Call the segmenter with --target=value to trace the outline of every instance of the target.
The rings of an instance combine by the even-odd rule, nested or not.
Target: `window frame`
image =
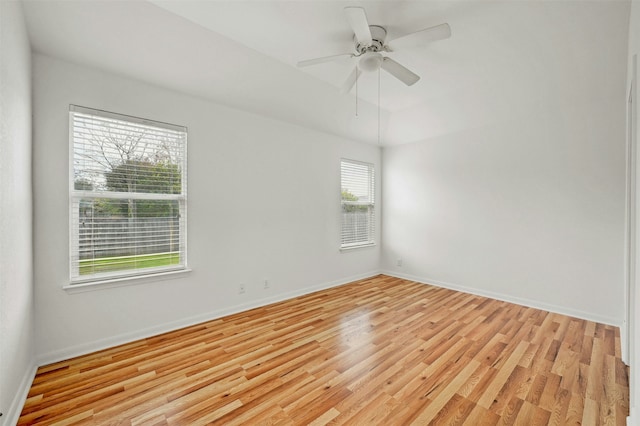
[[[377,231],[375,210],[376,202],[376,191],[375,168],[375,164],[367,162],[345,158],[340,158],[340,206],[341,210],[340,229],[340,251],[347,251],[356,249],[376,246],[376,231]],[[343,182],[343,163],[359,166],[367,166],[367,181],[362,184],[369,187],[370,195],[370,200],[365,202],[351,201],[346,201],[342,198]],[[344,205],[363,206],[368,206],[367,216],[368,214],[367,240],[344,244],[345,233],[344,210]]]
[[[103,110],[70,104],[68,113],[69,161],[69,191],[68,195],[69,207],[69,284],[64,286],[66,290],[97,285],[114,284],[118,286],[133,280],[145,281],[145,278],[156,278],[169,277],[178,273],[190,271],[187,261],[187,160],[188,132],[187,127]],[[182,146],[180,146],[180,180],[181,190],[179,194],[173,194],[142,192],[121,192],[98,190],[75,190],[75,155],[74,120],[75,114],[84,114],[106,119],[122,121],[127,124],[140,125],[182,133]],[[177,201],[179,207],[178,230],[178,246],[179,260],[178,264],[136,269],[126,269],[82,275],[79,270],[80,234],[79,226],[75,226],[74,218],[78,219],[74,210],[82,199],[152,200]]]

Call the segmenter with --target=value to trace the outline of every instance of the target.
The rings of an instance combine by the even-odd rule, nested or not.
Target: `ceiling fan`
[[[382,53],[393,52],[401,48],[444,39],[451,37],[451,27],[446,23],[411,33],[392,40],[386,40],[387,31],[384,27],[377,25],[369,25],[365,10],[361,7],[345,7],[344,10],[348,21],[354,33],[355,53],[345,53],[301,61],[296,64],[299,68],[339,60],[345,57],[359,58],[358,64],[344,83],[342,87],[342,93],[349,93],[362,71],[376,71],[381,68],[408,86],[415,84],[421,78],[417,74]]]

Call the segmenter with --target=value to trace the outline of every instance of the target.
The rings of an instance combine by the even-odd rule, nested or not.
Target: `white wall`
[[[377,147],[354,142],[224,107],[209,102],[36,54],[34,60],[34,213],[37,352],[41,361],[49,361],[206,319],[296,294],[370,275],[378,270],[379,251],[378,247],[343,253],[339,252],[339,161],[342,156],[375,163],[379,167],[380,151]],[[173,279],[89,292],[69,293],[62,288],[68,281],[68,108],[70,103],[188,126],[188,258],[192,273]],[[239,296],[237,285],[246,283],[247,293]],[[271,290],[263,290],[262,278],[270,279]]]
[[[628,236],[635,239],[635,259],[630,260],[636,264],[631,265],[634,273],[631,277],[629,298],[631,311],[630,316],[629,340],[630,360],[630,418],[626,424],[635,425],[640,423],[638,416],[638,407],[640,407],[640,396],[637,389],[640,382],[640,351],[638,347],[640,340],[640,328],[638,324],[640,303],[640,295],[638,283],[638,273],[640,266],[640,235],[637,230],[640,223],[640,211],[638,204],[640,193],[640,174],[636,171],[640,163],[640,155],[637,150],[637,130],[640,125],[640,109],[638,105],[640,92],[637,87],[638,80],[637,67],[634,71],[634,57],[640,56],[640,5],[639,1],[633,1],[631,7],[629,30],[627,79],[627,95],[631,89],[631,82],[635,76],[636,86],[633,90],[635,107],[631,111],[636,115],[630,117],[630,111],[626,111],[632,122],[627,124],[628,129],[635,128],[635,165],[636,169],[635,196],[636,203],[635,208],[635,235]]]
[[[382,267],[389,273],[621,326],[624,318],[625,110],[625,85],[628,6],[584,7],[580,11],[600,15],[598,37],[586,51],[564,53],[571,69],[553,62],[535,64],[543,71],[534,78],[520,81],[520,99],[504,115],[481,127],[460,131],[417,143],[388,148],[383,150],[383,240]],[[487,108],[502,100],[502,93],[495,93],[496,98],[486,97]],[[397,258],[402,258],[404,266],[397,266]]]
[[[33,343],[32,227],[31,174],[31,87],[30,48],[25,26],[21,2],[0,1],[0,412],[5,413],[0,419],[0,424],[11,424],[16,420],[35,371]]]

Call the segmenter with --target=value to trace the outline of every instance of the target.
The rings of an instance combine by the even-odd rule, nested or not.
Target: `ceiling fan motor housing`
[[[366,45],[358,42],[358,41],[354,34],[354,39],[356,50],[359,54],[363,54],[366,52],[378,52],[383,50],[384,45],[387,33],[385,28],[377,25],[370,25],[369,28],[371,35],[372,41],[371,45]]]

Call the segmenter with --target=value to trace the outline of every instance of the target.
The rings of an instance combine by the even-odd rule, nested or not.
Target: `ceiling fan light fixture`
[[[361,57],[359,61],[359,68],[364,71],[375,71],[379,69],[383,61],[383,57],[380,53],[376,52],[365,52]]]

